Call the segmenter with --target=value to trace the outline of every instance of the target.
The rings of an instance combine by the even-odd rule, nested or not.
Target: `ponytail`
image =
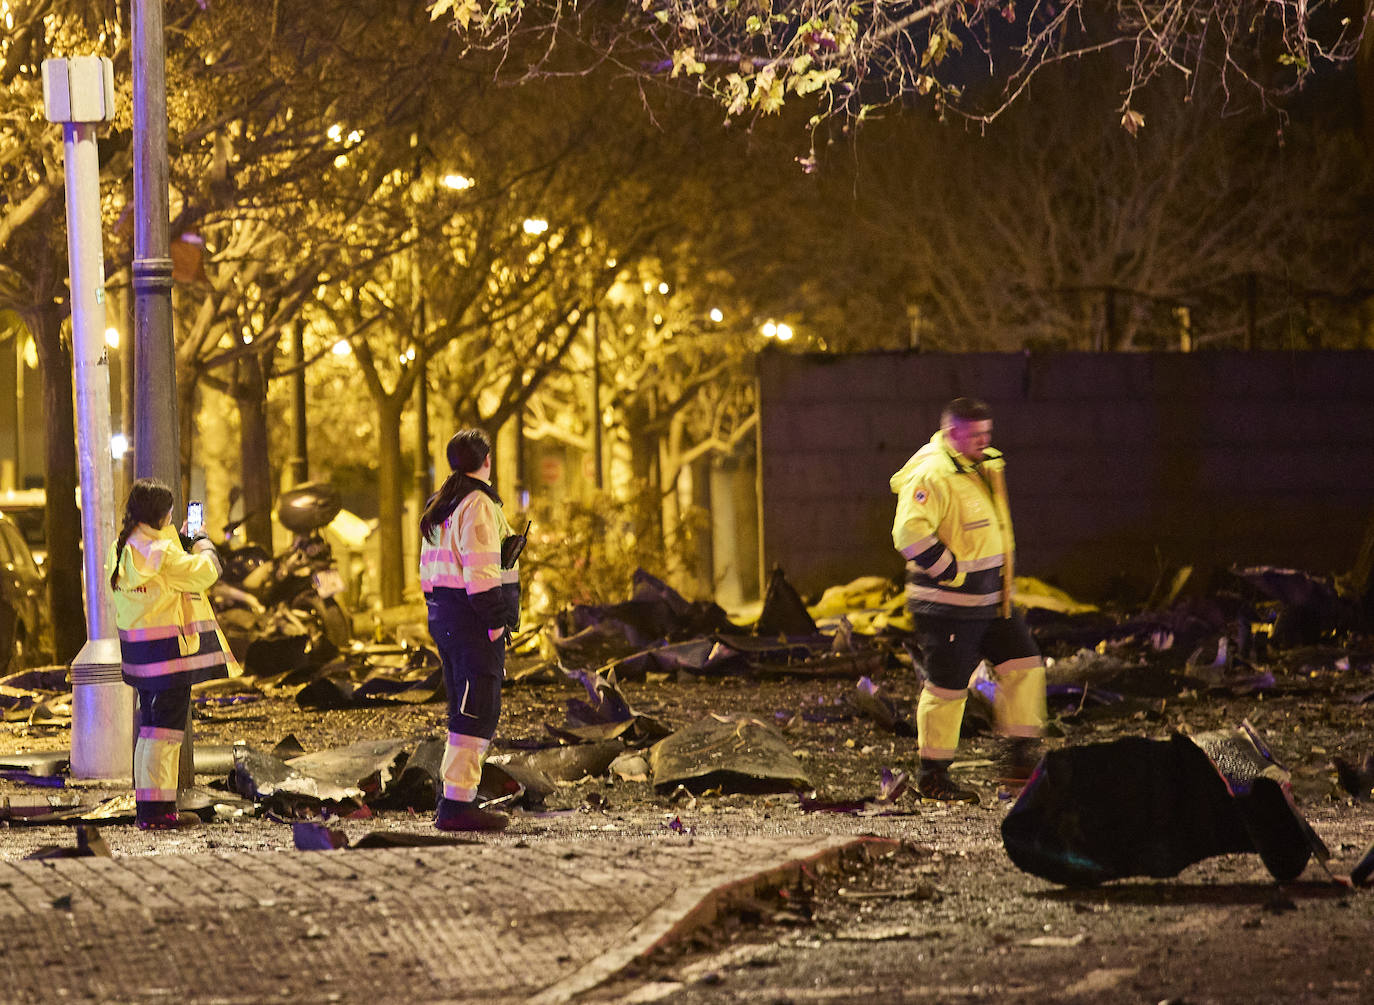
[[[447,520],[459,503],[471,490],[469,486],[463,483],[470,480],[463,472],[454,471],[448,477],[437,492],[428,501],[422,514],[419,527],[422,540],[428,540],[433,530]]]
[[[110,587],[112,591],[116,589],[119,575],[120,565],[123,550],[131,533],[136,525],[130,514],[126,511],[123,524],[116,544],[114,566],[110,579]]]
[[[172,490],[159,480],[150,478],[137,480],[131,488],[126,504],[122,527],[116,543],[114,565],[110,579],[111,590],[117,589],[120,565],[123,550],[134,529],[141,523],[157,528],[169,513],[174,501]]]

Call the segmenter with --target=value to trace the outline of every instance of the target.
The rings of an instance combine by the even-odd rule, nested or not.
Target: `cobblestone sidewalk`
[[[747,839],[543,843],[529,846],[491,844],[319,852],[237,852],[0,862],[0,1000],[16,1003],[81,1002],[389,1002],[526,1001],[555,1005],[607,979],[640,955],[712,919],[733,901],[791,882],[803,867],[820,868],[872,843],[862,838],[775,837]]]

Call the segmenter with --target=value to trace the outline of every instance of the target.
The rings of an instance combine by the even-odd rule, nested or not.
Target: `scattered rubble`
[[[660,792],[672,791],[680,786],[695,794],[712,789],[735,792],[810,791],[814,785],[782,735],[770,724],[757,719],[720,716],[711,716],[682,729],[663,739],[651,749],[649,759],[655,788]]]
[[[88,824],[78,824],[75,828],[75,846],[55,845],[43,845],[24,857],[33,860],[68,858],[95,857],[111,858],[113,854],[95,826]],[[60,904],[53,902],[54,907],[67,908],[70,904]]]
[[[1285,697],[1319,709],[1332,702],[1363,704],[1374,698],[1374,646],[1358,611],[1326,580],[1264,567],[1242,570],[1206,595],[1180,571],[1158,590],[1159,607],[1124,611],[1085,605],[1034,579],[1017,579],[1017,594],[1046,656],[1051,750],[1040,775],[1008,817],[1008,852],[1022,867],[1060,882],[1096,882],[1127,875],[1168,875],[1217,850],[1258,851],[1278,877],[1322,851],[1289,800],[1289,781],[1260,768],[1242,793],[1203,735],[1150,739],[1177,727],[1183,704]],[[894,697],[892,679],[910,682],[918,657],[905,645],[910,625],[898,584],[876,576],[833,587],[810,607],[775,569],[759,617],[753,626],[739,625],[715,604],[691,603],[649,573],[637,572],[629,601],[565,611],[541,641],[530,631],[512,655],[508,691],[529,682],[566,681],[579,691],[565,701],[564,722],[544,721],[542,736],[498,736],[479,789],[482,800],[538,813],[563,790],[593,780],[643,787],[645,799],[783,793],[807,811],[894,815],[908,778],[893,762],[841,792],[816,793],[817,778],[797,752],[805,731],[863,721],[890,737],[893,760],[912,760],[913,702]],[[433,735],[388,738],[309,752],[290,734],[269,750],[240,745],[197,745],[195,770],[218,781],[183,793],[184,806],[208,820],[263,814],[308,823],[382,811],[432,812],[444,742]],[[210,723],[238,720],[266,699],[288,697],[301,709],[328,713],[427,706],[430,725],[442,720],[443,684],[437,657],[420,629],[402,633],[407,644],[367,643],[322,659],[288,630],[249,640],[245,676],[196,686],[195,717]],[[66,752],[0,756],[0,774],[10,793],[0,813],[11,825],[132,820],[132,797],[87,804],[65,786]],[[793,681],[791,707],[744,712],[724,697],[713,715],[684,722],[647,702],[627,701],[622,685],[703,684]],[[0,678],[0,711],[15,728],[40,737],[69,726],[70,691],[64,668],[44,668]],[[1374,799],[1374,750],[1330,752],[1331,790],[1355,799]],[[964,723],[965,737],[990,733],[996,681],[985,666],[975,678]],[[1200,840],[1197,823],[1175,828],[1153,810],[1172,785],[1188,796],[1189,818],[1213,820]],[[1095,830],[1065,834],[1066,822],[1100,814]],[[591,792],[581,809],[605,809],[606,793]],[[822,681],[854,681],[848,692],[819,688]],[[1277,844],[1255,820],[1283,832]]]
[[[319,823],[310,821],[298,821],[293,824],[293,842],[296,849],[303,851],[330,851],[344,849],[451,846],[478,843],[476,839],[436,833],[432,834],[399,833],[388,831],[372,832],[351,843],[342,828],[331,828]]]

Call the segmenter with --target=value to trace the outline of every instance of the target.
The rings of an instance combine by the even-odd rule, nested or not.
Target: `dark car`
[[[41,570],[45,566],[47,548],[46,539],[46,493],[42,488],[0,491],[0,513],[12,520],[22,535]]]
[[[10,516],[0,513],[0,672],[16,671],[33,662],[46,647],[48,627],[45,611],[45,578],[20,530]]]

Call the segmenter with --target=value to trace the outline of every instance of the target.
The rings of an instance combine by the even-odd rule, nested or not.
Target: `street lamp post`
[[[291,336],[292,366],[292,426],[294,449],[290,464],[292,487],[308,482],[309,477],[308,431],[306,417],[307,406],[304,341],[304,323],[295,326]]]
[[[172,326],[172,264],[170,256],[166,98],[162,0],[133,0],[132,11],[135,244],[132,270],[135,295],[135,367],[138,383],[134,444],[135,476],[161,478],[173,490],[174,512],[180,511],[181,489],[174,344]]]
[[[132,757],[133,691],[123,681],[112,601],[104,583],[103,560],[115,540],[111,460],[109,359],[105,343],[105,303],[96,124],[111,119],[114,108],[113,69],[109,58],[86,56],[44,60],[42,67],[46,118],[63,124],[74,375],[77,420],[87,641],[72,663],[73,709],[71,764],[73,776],[85,778],[119,777],[128,773]]]
[[[601,381],[599,363],[601,341],[598,314],[594,308],[587,314],[587,326],[590,338],[591,374],[590,427],[593,441],[594,473],[594,485],[598,493],[604,489],[604,466],[601,412]]]
[[[170,256],[167,132],[163,0],[132,0],[132,54],[135,230],[132,271],[135,300],[135,342],[134,363],[138,388],[133,441],[135,478],[159,478],[172,489],[174,514],[180,513],[182,503],[174,339],[172,324],[172,262]],[[179,789],[194,783],[192,720],[188,712],[180,755],[178,778]]]
[[[429,419],[428,390],[428,356],[421,352],[415,361],[419,371],[416,383],[417,442],[415,476],[418,504],[422,511],[427,501],[433,493],[435,480]]]

